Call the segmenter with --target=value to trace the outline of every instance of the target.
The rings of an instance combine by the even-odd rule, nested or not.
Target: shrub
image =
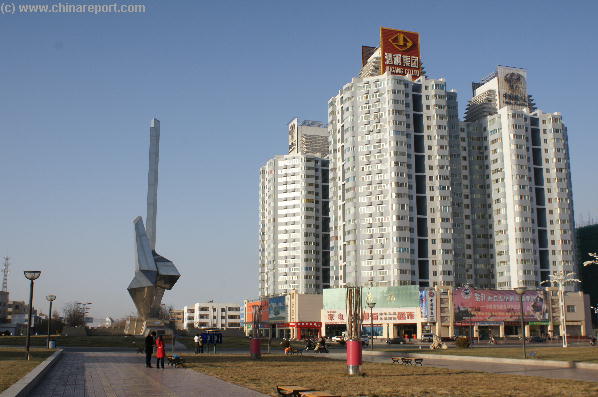
[[[466,337],[458,337],[456,340],[456,347],[461,348],[469,348],[470,346],[470,342],[468,338]]]

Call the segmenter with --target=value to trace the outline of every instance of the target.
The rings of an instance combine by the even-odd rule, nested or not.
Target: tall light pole
[[[524,321],[523,302],[523,298],[526,291],[526,287],[518,287],[514,288],[514,290],[519,297],[520,299],[520,320],[522,336],[523,348],[523,354],[525,360],[526,358],[526,347],[525,332]]]
[[[34,281],[41,275],[41,271],[24,271],[24,274],[27,279],[30,280],[30,288],[29,303],[28,318],[26,340],[26,356],[27,360],[30,360],[30,343],[32,315],[32,305],[33,297]]]
[[[554,288],[554,286],[558,287],[559,298],[560,312],[560,325],[562,340],[562,347],[566,348],[568,345],[567,341],[566,322],[565,293],[565,288],[566,284],[573,283],[582,283],[579,279],[573,277],[577,274],[573,272],[565,273],[564,271],[560,271],[553,274],[549,274],[549,280],[541,282],[541,284],[550,283]]]
[[[56,298],[56,296],[54,295],[47,295],[46,298],[49,302],[49,308],[47,332],[47,342],[46,346],[49,348],[50,343],[51,327],[52,306],[53,302]]]
[[[373,321],[373,308],[375,307],[376,303],[377,302],[371,301],[367,301],[367,304],[370,309],[371,330],[371,339],[370,337],[371,348],[372,352],[374,350],[374,346],[373,339],[374,341],[373,328],[374,328]]]

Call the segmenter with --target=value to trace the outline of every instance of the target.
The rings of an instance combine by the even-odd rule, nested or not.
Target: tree
[[[74,302],[70,302],[65,305],[63,309],[64,319],[64,325],[74,327],[79,326],[85,326],[85,319],[84,321],[85,314],[82,306]]]

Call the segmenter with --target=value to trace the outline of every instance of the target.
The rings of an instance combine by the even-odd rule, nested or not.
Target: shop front
[[[288,323],[280,324],[280,328],[288,330],[288,338],[297,340],[318,338],[321,336],[322,322],[290,322]]]

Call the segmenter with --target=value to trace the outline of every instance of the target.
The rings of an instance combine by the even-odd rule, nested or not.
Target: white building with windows
[[[329,127],[331,255],[330,286],[362,285],[393,286],[397,285],[444,286],[474,285],[479,288],[511,289],[518,286],[537,287],[555,270],[574,271],[573,205],[566,129],[559,113],[548,114],[537,110],[527,91],[525,70],[498,66],[496,73],[474,86],[474,97],[468,105],[465,121],[458,121],[457,93],[448,89],[444,79],[380,74],[380,49],[369,57],[359,74],[328,101]]]
[[[183,329],[194,328],[216,328],[220,329],[241,328],[241,309],[240,304],[234,303],[217,303],[211,301],[207,302],[196,303],[190,306],[183,307]]]
[[[302,294],[317,294],[329,285],[329,259],[328,176],[328,160],[313,154],[294,153],[275,157],[267,162],[260,170],[260,192],[259,196],[260,232],[259,265],[259,292],[261,297],[285,294],[295,290]]]

